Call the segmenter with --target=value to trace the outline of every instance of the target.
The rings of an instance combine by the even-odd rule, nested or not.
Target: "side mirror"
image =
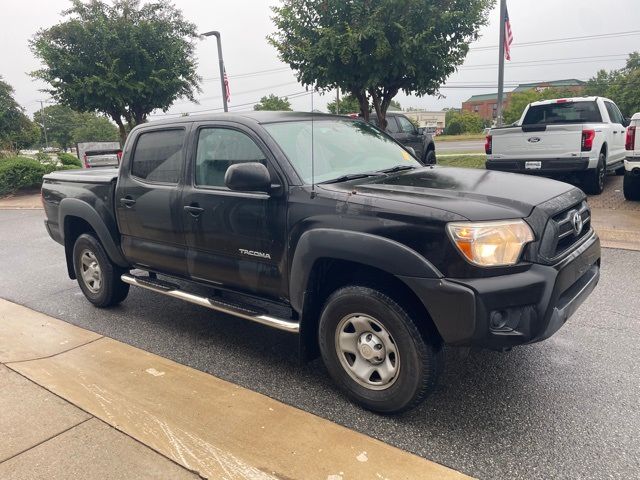
[[[418,128],[418,135],[424,136],[426,132],[426,127],[422,127]]]
[[[261,163],[255,162],[247,162],[231,165],[227,170],[225,176],[225,184],[230,190],[246,192],[260,192],[269,193],[271,189],[271,178],[267,167]]]

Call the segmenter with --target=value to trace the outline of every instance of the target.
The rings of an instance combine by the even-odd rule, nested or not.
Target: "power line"
[[[510,62],[508,67],[516,67],[554,65],[558,65],[574,63],[600,62],[607,59],[612,59],[609,61],[618,61],[626,59],[629,54],[618,54],[616,55],[588,56],[584,57],[571,57],[551,59],[546,59],[526,61],[516,62]],[[487,64],[464,65],[458,68],[461,69],[483,69],[487,67],[495,68],[498,64],[494,63],[489,63]]]
[[[615,38],[627,36],[638,35],[640,34],[640,30],[633,30],[635,31],[615,32],[604,34],[560,38],[527,42],[515,43],[511,47],[524,47],[542,45],[561,43],[568,43],[578,41],[585,41],[610,38]],[[469,51],[475,51],[492,50],[498,48],[498,45],[491,45],[493,46],[471,47]]]

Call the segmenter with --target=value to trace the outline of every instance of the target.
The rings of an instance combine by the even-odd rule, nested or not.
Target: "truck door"
[[[400,115],[396,117],[400,128],[399,142],[405,146],[411,147],[415,150],[417,158],[422,160],[423,156],[424,142],[424,138],[418,132],[415,126],[405,117]]]
[[[626,130],[623,124],[624,118],[616,105],[610,102],[604,101],[610,119],[612,132],[612,145],[610,145],[608,163],[609,165],[623,161],[626,154],[625,150]]]
[[[181,200],[183,169],[185,165],[185,142],[187,131],[186,126],[159,129],[143,129],[133,140],[133,146],[130,152],[126,152],[118,182],[115,200],[118,222],[122,237],[122,249],[127,259],[134,264],[152,270],[183,276],[187,276],[186,257],[186,246],[182,223],[182,209]]]
[[[286,200],[284,196],[276,197],[263,193],[238,192],[229,190],[224,183],[225,173],[231,165],[243,162],[261,162],[268,167],[274,180],[278,175],[274,167],[273,159],[266,145],[249,129],[241,125],[228,122],[198,124],[193,133],[194,154],[190,163],[189,184],[184,189],[182,214],[188,248],[188,268],[190,276],[195,280],[205,281],[226,288],[278,298],[286,292]]]

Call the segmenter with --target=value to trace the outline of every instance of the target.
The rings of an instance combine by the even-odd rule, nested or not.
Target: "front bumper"
[[[402,278],[422,300],[446,344],[496,349],[503,349],[544,340],[560,329],[596,287],[600,274],[600,241],[593,230],[576,250],[555,265],[532,264],[526,271],[502,276],[472,279],[419,279],[411,277]]]
[[[537,158],[523,159],[488,159],[486,163],[486,169],[507,172],[534,174],[543,174],[579,172],[587,170],[590,165],[590,157],[582,157],[580,158],[561,158],[541,159]],[[540,162],[540,168],[526,168],[532,162]]]

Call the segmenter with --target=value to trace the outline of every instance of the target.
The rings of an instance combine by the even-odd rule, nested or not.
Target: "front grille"
[[[553,246],[550,250],[552,258],[556,258],[561,256],[571,250],[573,246],[588,234],[591,228],[591,212],[586,201],[584,201],[579,204],[573,206],[553,216],[550,221],[548,227],[553,231],[554,241],[550,246]],[[578,218],[583,227],[576,233],[574,222]],[[577,213],[580,217],[575,217]]]

